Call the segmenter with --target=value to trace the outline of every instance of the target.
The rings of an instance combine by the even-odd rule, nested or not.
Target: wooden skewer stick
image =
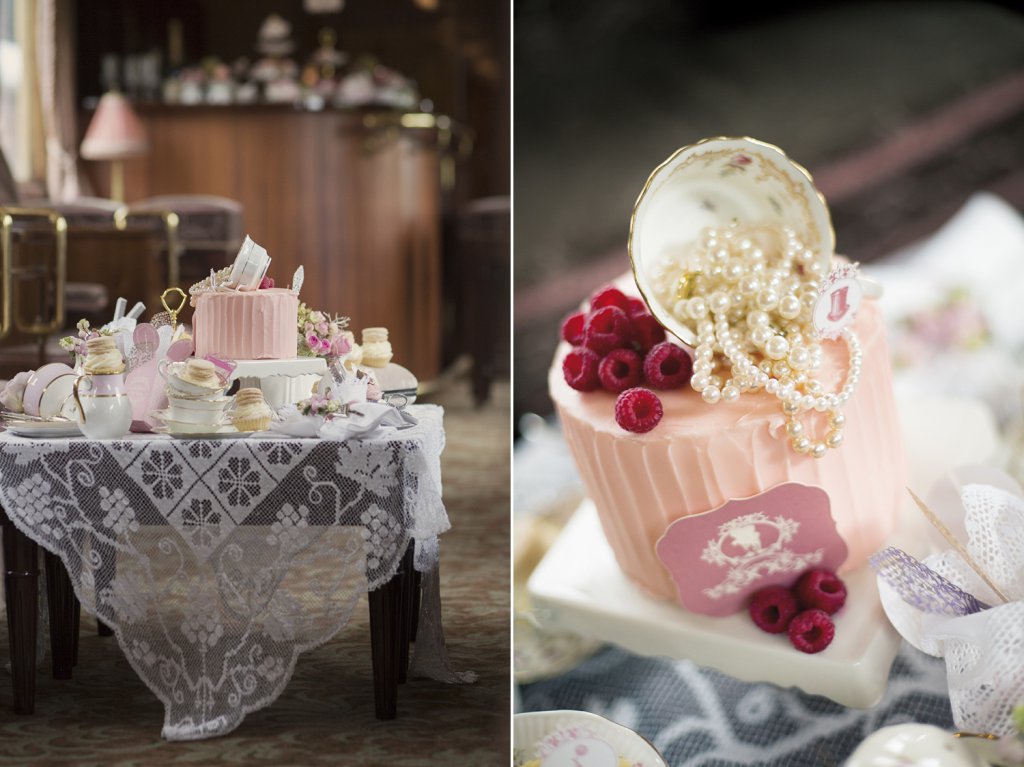
[[[1010,601],[985,573],[969,553],[966,548],[952,533],[926,504],[911,490],[907,488],[908,492],[924,515],[957,552],[969,567],[971,567],[1002,601],[1006,603]]]

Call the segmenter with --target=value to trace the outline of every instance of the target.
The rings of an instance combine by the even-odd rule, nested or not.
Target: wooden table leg
[[[375,590],[369,592],[368,596],[370,617],[371,641],[376,717],[382,720],[390,720],[396,718],[397,708],[397,696],[399,665],[398,619],[400,592],[397,576]]]
[[[75,611],[78,605],[69,576],[63,563],[57,555],[46,550],[44,557],[48,594],[53,679],[62,680],[71,679],[75,652],[75,638],[73,633],[76,629]]]
[[[73,610],[73,620],[72,637],[73,641],[72,658],[72,666],[78,666],[80,629],[81,605],[77,597],[73,593],[72,596],[74,601]]]
[[[407,682],[409,660],[409,652],[412,628],[415,578],[414,563],[414,541],[410,541],[396,576],[399,582],[399,600],[397,637],[399,657],[398,680],[399,684]]]
[[[413,602],[410,632],[410,641],[415,643],[417,636],[421,601],[422,579],[422,575],[419,571],[414,571],[413,576]]]
[[[4,577],[6,606],[12,674],[15,713],[20,714],[33,714],[35,701],[36,644],[38,613],[38,545],[19,531],[1,509],[0,523],[2,523],[5,572]]]

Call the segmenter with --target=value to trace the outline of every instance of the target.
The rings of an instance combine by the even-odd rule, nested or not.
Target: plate
[[[680,149],[653,171],[636,202],[631,220],[628,248],[638,287],[656,318],[672,333],[689,345],[697,345],[694,331],[675,317],[671,308],[656,300],[654,287],[657,271],[665,268],[666,260],[677,261],[698,241],[703,228],[726,226],[731,223],[786,225],[794,229],[808,247],[816,252],[827,274],[835,250],[835,238],[828,207],[805,169],[788,158],[780,148],[749,138],[709,138]]]
[[[164,427],[156,427],[153,431],[158,434],[164,434],[172,437],[176,439],[189,440],[220,440],[243,439],[247,438],[252,434],[249,432],[227,431],[219,432],[184,432],[172,431]]]
[[[77,423],[62,421],[40,421],[38,422],[27,422],[14,424],[9,422],[5,423],[4,427],[6,431],[17,436],[33,438],[43,437],[50,438],[81,436],[81,432]]]
[[[163,422],[164,426],[154,428],[155,432],[168,434],[174,436],[197,438],[213,438],[213,435],[236,435],[240,434],[232,424],[198,424],[180,421],[170,418],[169,410],[152,411],[152,416]]]
[[[633,767],[669,767],[655,747],[631,729],[590,712],[569,710],[557,710],[515,714],[513,725],[513,766],[518,767],[532,759],[538,758],[536,751],[538,743],[553,732],[567,728],[577,727],[589,730],[595,737],[608,743],[616,752],[617,756],[623,758]],[[574,760],[565,764],[579,764]]]

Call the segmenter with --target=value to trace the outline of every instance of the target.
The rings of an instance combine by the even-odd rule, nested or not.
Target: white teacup
[[[169,411],[170,418],[178,422],[194,424],[220,424],[223,420],[224,414],[228,406],[233,400],[229,397],[191,399],[172,397],[168,397]]]

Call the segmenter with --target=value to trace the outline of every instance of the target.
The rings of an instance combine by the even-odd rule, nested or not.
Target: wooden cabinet
[[[127,202],[165,194],[215,194],[237,200],[244,206],[245,229],[273,258],[270,273],[279,284],[288,284],[298,265],[306,267],[301,299],[314,308],[350,316],[358,340],[361,327],[388,326],[396,360],[425,380],[437,376],[440,366],[441,306],[439,149],[435,127],[408,127],[432,122],[389,113],[309,112],[274,106],[189,107],[141,106],[137,108],[151,143],[147,156],[124,162]],[[90,170],[101,195],[109,189],[106,163],[91,163]]]

